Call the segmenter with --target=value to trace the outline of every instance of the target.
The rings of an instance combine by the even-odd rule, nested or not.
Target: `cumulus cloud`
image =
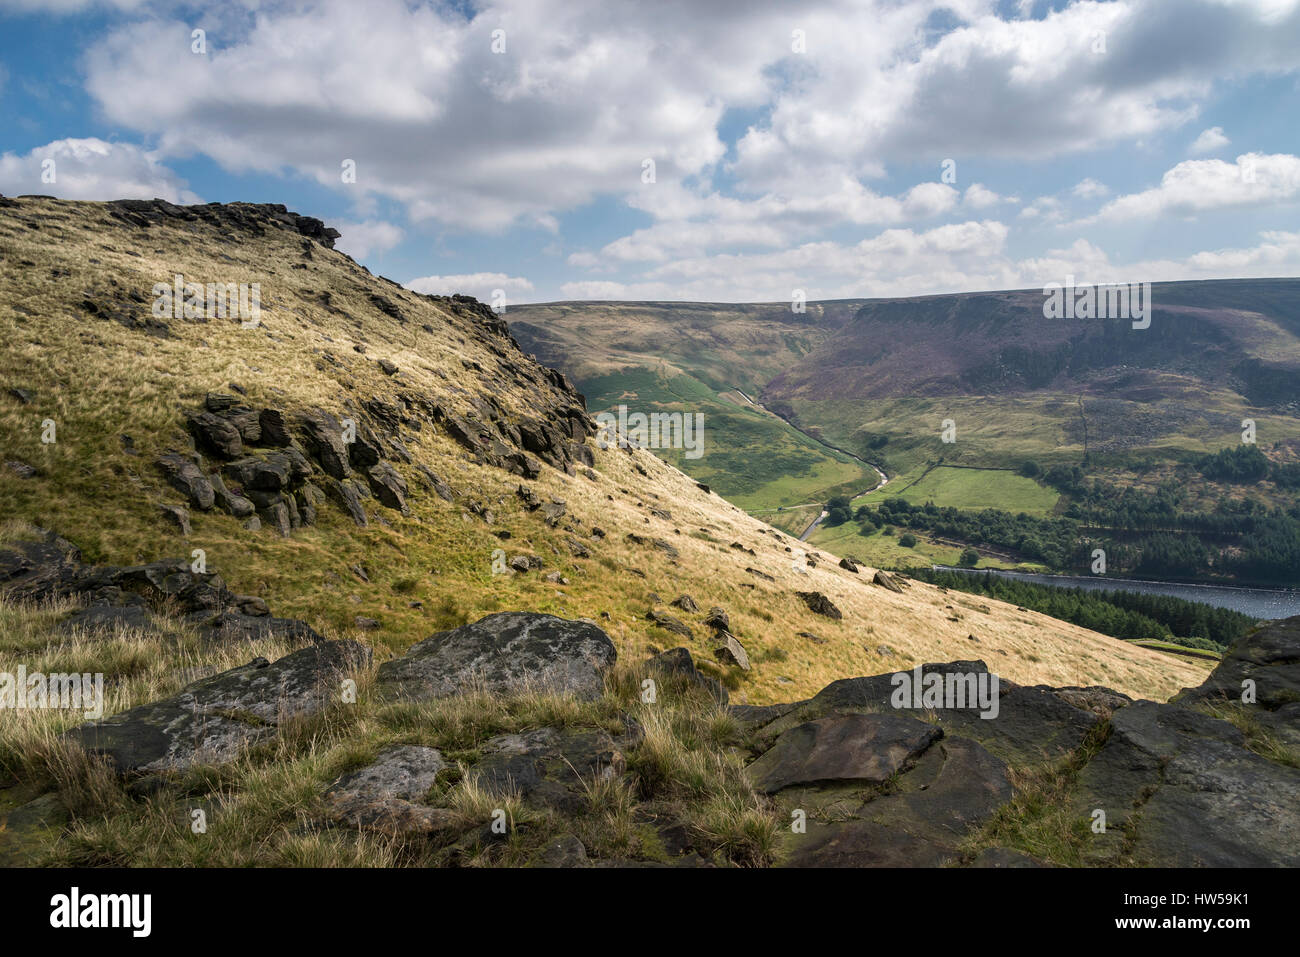
[[[1090,177],[1082,180],[1072,188],[1071,192],[1074,196],[1085,200],[1099,198],[1108,195],[1110,191],[1106,185]]]
[[[120,18],[88,48],[80,67],[101,119],[137,134],[151,149],[104,143],[112,157],[90,156],[60,189],[186,199],[192,195],[165,164],[173,158],[208,157],[228,173],[303,177],[338,193],[358,222],[342,223],[340,248],[362,258],[396,247],[413,229],[498,234],[521,225],[551,232],[549,248],[571,250],[566,296],[787,299],[791,288],[855,295],[998,287],[1024,281],[1029,267],[1004,255],[1008,227],[989,218],[1000,208],[1020,227],[1061,226],[1080,200],[1103,208],[1075,226],[1292,202],[1300,189],[1295,156],[1248,153],[1235,164],[1201,157],[1172,167],[1157,187],[1116,197],[1109,193],[1117,147],[1187,142],[1217,81],[1300,72],[1300,2],[1278,0],[1128,0],[1009,4],[989,0],[808,0],[795,15],[779,0],[701,4],[696,0],[485,0],[471,5],[400,0],[245,0],[214,12],[206,55],[190,53],[190,25],[172,0],[155,0]],[[557,281],[506,261],[500,272],[413,279],[431,291],[526,297]],[[1019,164],[1050,174],[1044,159],[1073,154],[1067,170],[1097,157],[1090,176],[1040,184],[1038,199],[1000,194],[996,171]],[[37,152],[0,155],[0,183],[9,191],[58,192],[28,178]],[[1221,127],[1211,127],[1190,146],[1197,155],[1228,145]],[[957,161],[962,189],[939,180],[945,156]],[[1092,262],[1100,248],[1065,246],[1064,253]],[[802,52],[790,43],[794,26],[807,38]],[[654,182],[641,181],[646,159],[654,161]],[[1267,257],[1269,241],[1257,250],[1222,254]],[[581,239],[564,233],[574,219],[583,223]],[[355,163],[355,183],[341,176],[346,161]],[[82,0],[54,0],[57,10],[78,7]],[[975,246],[944,248],[954,235]]]
[[[473,296],[481,301],[490,302],[497,298],[498,290],[503,291],[508,301],[520,301],[533,291],[533,285],[527,278],[510,276],[504,273],[481,272],[461,275],[426,276],[410,280],[404,285],[416,292],[433,295],[449,295],[460,294]]]
[[[1222,127],[1216,126],[1202,131],[1190,146],[1190,152],[1197,155],[1215,152],[1230,144],[1230,139],[1225,135]]]
[[[1118,197],[1104,206],[1096,216],[1079,222],[1118,221],[1158,218],[1164,216],[1188,217],[1211,210],[1270,205],[1295,202],[1300,196],[1300,158],[1289,154],[1268,154],[1248,153],[1238,157],[1234,164],[1219,160],[1190,160],[1179,163],[1163,175],[1159,187]]]
[[[1064,218],[1063,205],[1060,200],[1052,196],[1040,196],[1024,207],[1019,214],[1020,218],[1046,223],[1058,222]]]
[[[343,234],[335,243],[335,247],[357,259],[366,259],[373,253],[385,251],[394,247],[404,238],[405,233],[401,228],[389,222],[377,220],[370,220],[362,222],[340,222],[331,224]]]
[[[602,0],[489,0],[468,14],[453,6],[412,5],[399,0],[321,1],[263,8],[245,21],[234,20],[206,57],[189,54],[189,25],[156,16],[121,26],[91,50],[86,62],[87,86],[109,119],[158,138],[163,155],[205,152],[230,170],[295,171],[339,189],[341,161],[357,160],[357,189],[404,202],[411,216],[484,232],[522,222],[554,230],[557,213],[637,188],[644,158],[654,159],[659,184],[707,178],[724,163],[743,194],[758,202],[776,196],[793,205],[833,192],[841,194],[852,222],[891,222],[863,181],[918,155],[1037,157],[1089,150],[1177,126],[1192,118],[1213,74],[1295,69],[1300,62],[1300,5],[1192,0],[1177,4],[1132,0],[1075,3],[1039,18],[1001,18],[986,0],[852,3],[822,0],[801,6],[797,20],[807,39],[806,53],[793,52],[789,10],[774,0],[745,4],[637,3]],[[717,126],[728,109],[756,110],[762,117],[741,137],[730,162]],[[938,10],[960,26],[926,43]],[[935,193],[913,197],[921,216],[933,213],[921,200],[946,201]],[[492,53],[492,30],[504,30],[505,51]]]
[[[924,230],[892,229],[856,244],[816,242],[760,254],[721,254],[665,264],[630,282],[582,280],[562,284],[561,294],[564,299],[630,299],[708,301],[787,301],[797,288],[813,299],[910,296],[950,292],[1035,289],[1073,277],[1078,284],[1294,275],[1300,268],[1300,232],[1265,231],[1256,246],[1201,252],[1182,259],[1149,259],[1123,263],[1113,262],[1103,249],[1083,237],[1037,256],[1013,258],[1006,251],[1007,227],[997,221],[970,222]]]
[[[161,198],[177,204],[193,204],[201,201],[174,172],[160,163],[154,154],[132,144],[108,142],[95,138],[57,140],[23,154],[8,152],[0,154],[0,192],[10,194],[35,193],[80,200],[146,199]],[[43,182],[43,171],[52,169],[54,182]]]
[[[999,195],[982,184],[976,183],[968,187],[962,199],[963,205],[976,209],[985,209],[1006,202],[1012,202],[1013,200]]]

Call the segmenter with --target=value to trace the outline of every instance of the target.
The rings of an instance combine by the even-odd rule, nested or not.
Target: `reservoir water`
[[[990,569],[969,569],[935,565],[938,570],[977,574],[991,573],[1001,577],[1058,587],[1103,591],[1126,591],[1175,597],[1241,612],[1260,619],[1277,619],[1300,615],[1300,590],[1239,587],[1216,585],[1197,585],[1111,578],[1101,578],[1027,573]]]

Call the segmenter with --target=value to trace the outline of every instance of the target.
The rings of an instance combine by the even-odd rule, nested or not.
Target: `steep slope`
[[[87,561],[123,565],[186,555],[218,571],[233,592],[271,603],[278,615],[304,620],[324,636],[360,635],[381,662],[434,632],[514,608],[599,621],[624,656],[682,643],[733,690],[733,701],[759,703],[811,695],[833,678],[882,672],[979,652],[1017,682],[1108,686],[1159,700],[1201,680],[1206,669],[995,602],[974,602],[919,583],[894,591],[821,555],[809,562],[792,543],[644,451],[596,448],[581,398],[562,377],[527,360],[496,315],[472,300],[421,296],[375,276],[330,246],[334,235],[319,222],[275,207],[238,204],[180,208],[159,201],[98,204],[22,198],[0,202],[0,432],[4,449],[0,485],[10,537],[32,534],[22,522],[53,530],[80,548]],[[189,283],[259,283],[261,318],[154,315],[155,284],[170,285],[179,273]],[[716,663],[704,609],[724,607],[753,667]],[[797,592],[827,595],[843,618],[818,615]],[[652,609],[682,621],[688,632],[673,632],[646,617]],[[658,605],[683,593],[691,595],[697,612]]]
[[[797,431],[753,401],[766,382],[805,356],[856,314],[861,300],[806,304],[806,311],[795,312],[790,303],[762,304],[571,302],[511,306],[505,317],[525,350],[536,354],[540,361],[563,369],[588,398],[593,413],[625,406],[633,412],[703,414],[706,431],[704,454],[695,458],[666,447],[657,454],[746,509],[764,512],[769,520],[782,521],[776,510],[816,503],[872,485],[873,470]],[[811,521],[800,508],[782,526],[797,533]]]
[[[931,454],[940,419],[953,418],[964,425],[961,440],[943,451],[947,460],[1002,466],[1031,454],[1112,456],[1117,461],[1132,450],[1205,451],[1235,443],[1242,417],[1256,418],[1261,436],[1285,458],[1300,453],[1300,433],[1295,418],[1300,406],[1300,279],[1156,283],[1151,286],[1152,312],[1148,329],[1121,319],[1045,319],[1041,290],[871,301],[813,351],[765,385],[764,399],[850,443],[863,434],[889,434],[894,457],[904,462],[921,445]]]

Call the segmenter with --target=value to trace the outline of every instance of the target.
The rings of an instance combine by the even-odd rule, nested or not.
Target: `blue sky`
[[[1095,4],[956,0],[949,2],[616,2],[608,0],[507,0],[497,3],[234,2],[196,7],[159,0],[0,0],[0,191],[92,199],[161,196],[176,202],[277,201],[341,229],[339,246],[376,271],[427,292],[505,293],[508,302],[590,298],[746,301],[920,294],[1078,282],[1300,275],[1300,0],[1120,0]],[[344,183],[340,171],[348,158],[356,162],[356,182]],[[54,182],[41,179],[53,159]]]

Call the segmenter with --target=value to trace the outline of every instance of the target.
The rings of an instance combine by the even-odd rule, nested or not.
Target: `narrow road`
[[[788,426],[811,440],[826,448],[846,456],[875,471],[879,478],[878,482],[871,487],[850,495],[850,501],[875,491],[885,486],[889,480],[888,476],[876,466],[853,453],[833,445],[799,428],[794,423],[756,402],[743,390],[737,388],[733,390],[754,408],[764,413],[778,418]],[[799,537],[798,541],[805,541],[828,515],[828,511],[823,508],[818,516],[804,531]],[[788,509],[812,506],[822,503],[811,502],[800,505],[783,506]],[[781,509],[755,510],[757,512],[783,510]]]

